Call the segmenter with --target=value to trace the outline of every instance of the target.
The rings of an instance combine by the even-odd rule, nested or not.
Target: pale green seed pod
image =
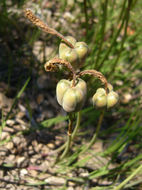
[[[69,112],[73,112],[78,111],[83,107],[86,97],[87,91],[87,87],[86,82],[79,78],[75,81],[76,83],[74,87],[72,87],[72,81],[69,81],[64,79],[58,82],[60,83],[57,84],[56,93],[58,103],[62,106],[65,111]]]
[[[62,105],[62,101],[64,94],[66,91],[66,90],[70,88],[70,81],[63,79],[59,81],[56,88],[56,92],[57,100],[60,105]]]
[[[78,79],[76,83],[76,86],[75,87],[81,90],[82,90],[84,96],[86,97],[87,91],[87,86],[85,81],[79,78]]]
[[[70,50],[65,52],[63,56],[64,60],[65,60],[69,62],[73,65],[78,61],[79,61],[79,58],[77,53],[75,49],[70,49]]]
[[[66,53],[71,53],[72,48],[71,48],[63,42],[61,44],[60,42],[59,51],[59,58],[66,60]],[[64,37],[74,46],[76,42],[76,39],[71,36],[66,36],[68,37]]]
[[[106,94],[106,92],[104,88],[98,88],[96,92],[97,93],[102,94]]]
[[[70,112],[79,111],[82,107],[84,102],[84,98],[83,93],[81,90],[74,87],[69,89],[65,92],[63,99],[63,105],[62,103],[63,108],[66,112]]]
[[[95,93],[92,99],[93,105],[95,107],[101,108],[106,106],[107,104],[107,98],[106,93],[102,93],[98,92],[96,93]]]
[[[77,69],[81,67],[84,62],[85,59],[89,51],[87,44],[84,42],[76,42],[75,38],[71,37],[72,36],[67,36],[66,38],[74,47],[75,48],[71,48],[63,42],[60,44],[59,49],[59,58],[63,59],[70,62],[75,69]]]
[[[82,60],[83,59],[87,56],[87,55],[89,51],[89,49],[86,43],[84,42],[78,42],[75,44],[75,48],[81,62]]]
[[[118,101],[119,99],[119,97],[117,93],[113,91],[111,91],[107,96],[107,108],[113,107]]]

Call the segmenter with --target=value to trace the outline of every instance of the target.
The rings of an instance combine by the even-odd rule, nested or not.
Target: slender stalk
[[[100,34],[101,32],[101,39],[98,52],[96,60],[96,69],[98,65],[98,61],[100,57],[100,52],[101,54],[102,47],[104,40],[105,30],[107,18],[107,12],[108,0],[105,0],[105,3],[102,3],[103,11],[102,22],[102,26]]]
[[[111,51],[114,46],[114,44],[115,44],[118,37],[124,25],[127,13],[127,11],[124,12],[126,12],[124,16],[120,26],[118,30],[116,32],[112,40],[111,44],[106,53],[104,56],[104,57],[100,63],[98,67],[98,70],[102,67],[104,62],[108,57]]]
[[[92,145],[96,142],[97,137],[100,130],[104,115],[105,110],[103,110],[100,115],[96,130],[96,131],[91,140],[87,147],[83,150],[82,150],[81,154],[85,152],[89,149],[90,149]]]
[[[123,188],[135,175],[141,171],[142,171],[142,165],[141,165],[135,170],[134,171],[128,178],[127,178],[119,185],[113,190],[119,190]]]
[[[88,20],[87,7],[87,0],[84,0],[84,10],[86,23],[86,35],[88,32]]]
[[[77,120],[76,125],[73,132],[72,137],[72,139],[73,141],[77,133],[80,126],[81,117],[81,113],[80,110],[77,114]]]
[[[68,136],[66,146],[64,151],[60,157],[60,161],[61,160],[68,154],[71,144],[72,136],[72,132],[73,120],[72,113],[70,113],[69,116],[69,121],[68,132]]]
[[[111,70],[108,75],[108,78],[111,74],[112,73],[114,72],[119,59],[121,55],[121,53],[123,49],[124,44],[127,36],[127,29],[129,20],[130,12],[131,2],[133,1],[128,1],[128,5],[127,9],[126,20],[125,26],[123,40],[122,38],[121,46],[116,59],[115,60],[111,68]]]
[[[77,120],[76,125],[72,134],[72,141],[73,141],[76,135],[80,125],[81,117],[81,112],[78,112],[77,115]],[[67,141],[66,143],[62,145],[62,146],[57,149],[56,149],[54,153],[56,153],[61,152],[67,145]]]
[[[122,17],[125,12],[124,9],[125,11],[125,6],[127,1],[124,1],[122,6],[120,14],[117,21],[117,25],[119,25],[120,21],[121,21]]]
[[[71,138],[72,140],[71,135],[72,134],[69,135],[68,133],[68,139],[67,140],[66,147],[63,153],[60,157],[60,161],[61,160],[64,158],[65,158],[69,151],[71,143]]]

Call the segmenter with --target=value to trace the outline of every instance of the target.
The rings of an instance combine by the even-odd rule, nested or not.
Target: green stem
[[[125,6],[127,1],[124,1],[122,6],[120,14],[117,21],[117,26],[118,26],[121,20],[123,15],[125,12]]]
[[[127,36],[127,29],[129,20],[130,12],[131,2],[133,1],[128,1],[128,4],[126,18],[126,22],[124,31],[124,35],[122,40],[120,49],[118,53],[117,57],[114,62],[111,68],[112,68],[108,75],[108,79],[112,73],[114,73],[116,67],[119,59],[121,55],[121,53],[123,49],[124,44]]]
[[[142,170],[142,165],[140,165],[129,177],[124,180],[121,184],[117,186],[114,190],[119,190],[123,188],[136,174]]]
[[[80,126],[81,117],[81,113],[80,110],[77,114],[77,120],[76,125],[73,132],[72,137],[72,139],[73,141],[77,133]]]
[[[60,161],[61,160],[68,154],[71,144],[72,137],[72,133],[73,119],[73,114],[71,113],[69,113],[69,119],[68,132],[68,136],[66,145],[65,149],[60,157]]]
[[[81,113],[80,110],[77,114],[77,120],[76,125],[73,132],[72,137],[72,141],[73,141],[79,128],[81,119]],[[67,141],[66,143],[62,145],[62,146],[55,150],[55,153],[61,152],[67,145]]]
[[[105,30],[107,18],[107,12],[108,0],[105,0],[105,3],[102,3],[103,14],[102,18],[102,22],[101,35],[101,42],[100,43],[98,52],[96,60],[96,69],[98,65],[98,60],[99,60],[102,48],[102,47],[104,40]]]
[[[66,158],[64,157],[68,154],[70,147],[72,138],[71,134],[68,134],[68,139],[66,145],[66,147],[64,151],[60,157],[60,161],[61,160],[64,158]]]
[[[100,63],[98,67],[98,70],[102,67],[104,62],[108,57],[111,51],[114,46],[119,35],[123,27],[125,20],[126,19],[127,11],[126,12],[126,13],[123,18],[122,22],[119,28],[116,32],[112,40],[111,45],[108,49],[105,55],[104,56],[104,57]]]
[[[103,110],[100,115],[96,130],[96,132],[93,136],[90,142],[87,147],[83,150],[82,150],[81,154],[85,152],[90,148],[91,148],[91,147],[96,141],[98,134],[100,130],[101,125],[103,120],[105,110]]]
[[[86,37],[88,33],[88,20],[87,7],[87,0],[84,0],[84,10],[86,23]]]

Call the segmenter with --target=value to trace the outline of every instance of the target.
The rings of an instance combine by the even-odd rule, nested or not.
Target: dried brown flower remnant
[[[54,29],[45,24],[44,22],[34,15],[32,11],[29,9],[25,9],[27,10],[24,10],[25,17],[29,19],[33,24],[40,28],[44,31],[53,35],[55,35],[63,40],[66,44],[72,48],[74,48],[74,46],[66,39],[65,38],[65,37]]]
[[[62,65],[66,67],[72,72],[73,76],[73,82],[72,86],[75,86],[76,74],[74,69],[71,64],[67,61],[62,59],[56,58],[54,58],[50,60],[44,65],[45,71],[49,72],[50,71],[55,71],[57,69],[57,65]]]

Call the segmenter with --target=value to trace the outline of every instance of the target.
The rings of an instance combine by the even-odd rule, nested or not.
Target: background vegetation
[[[141,20],[142,14],[141,10],[142,4],[141,0],[128,0],[124,1],[104,0],[99,1],[91,0],[74,0],[48,1],[0,0],[0,98],[1,120],[0,137],[1,135],[0,148],[0,187],[6,189],[17,189],[39,189],[89,189],[93,190],[122,189],[142,189],[142,169],[141,165],[142,161],[142,77],[141,71],[142,67],[142,42],[142,25]],[[95,91],[100,85],[99,81],[94,80],[89,77],[85,78],[89,87],[88,100],[82,112],[82,118],[79,132],[74,144],[71,155],[62,161],[53,166],[53,161],[57,155],[52,154],[53,150],[63,144],[66,138],[67,124],[67,115],[57,103],[55,95],[55,88],[58,80],[67,77],[62,73],[45,73],[44,68],[44,63],[58,54],[58,47],[60,40],[55,37],[43,32],[28,22],[23,13],[23,9],[27,7],[30,8],[46,23],[60,32],[64,35],[72,35],[79,41],[84,41],[89,45],[90,54],[82,69],[95,69],[101,71],[119,94],[120,98],[119,104],[114,108],[105,112],[99,135],[95,144],[86,153],[80,154],[84,147],[90,140],[96,128],[100,112],[92,107],[90,99]]]

